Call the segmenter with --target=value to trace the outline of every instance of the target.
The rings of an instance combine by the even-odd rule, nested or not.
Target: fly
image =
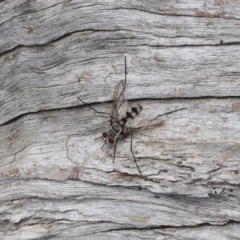
[[[96,139],[102,138],[104,142],[101,148],[107,143],[114,146],[114,150],[113,161],[114,162],[116,151],[117,144],[119,139],[122,139],[130,135],[131,137],[131,143],[130,147],[133,158],[139,173],[142,174],[138,165],[133,151],[133,147],[132,143],[133,139],[133,133],[140,131],[153,129],[157,127],[162,126],[164,121],[158,118],[161,116],[173,113],[187,108],[182,108],[167,112],[158,116],[151,120],[144,120],[135,125],[134,124],[134,120],[137,115],[141,112],[142,108],[141,104],[137,104],[131,107],[127,111],[127,102],[125,97],[126,83],[127,72],[126,57],[125,58],[125,79],[120,81],[116,86],[113,96],[113,101],[112,106],[110,112],[110,126],[108,130],[102,133],[102,136]],[[109,114],[107,113],[100,112],[89,106],[93,110],[98,113],[105,114]],[[83,100],[78,97],[78,98],[82,103],[87,104]]]

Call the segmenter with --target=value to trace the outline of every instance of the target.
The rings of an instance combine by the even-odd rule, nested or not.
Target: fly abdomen
[[[123,127],[126,123],[128,121],[135,118],[141,111],[142,109],[141,105],[137,104],[134,106],[129,108],[127,112],[126,113],[126,114],[118,123]]]
[[[127,112],[127,117],[130,116],[128,117],[135,118],[135,116],[139,114],[142,109],[141,105],[137,104],[136,105],[136,106],[131,107]]]
[[[141,111],[142,109],[141,105],[137,104],[136,105],[130,108],[127,112],[127,119],[128,117],[131,118],[135,118],[137,114],[138,115]]]

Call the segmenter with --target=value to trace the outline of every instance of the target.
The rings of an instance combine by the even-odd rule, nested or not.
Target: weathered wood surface
[[[240,216],[239,197],[240,171],[239,167],[240,155],[239,141],[240,131],[240,52],[239,48],[240,22],[240,3],[232,0],[201,1],[188,3],[184,1],[86,1],[0,1],[0,101],[1,105],[0,118],[0,202],[0,239],[198,239],[239,239]],[[163,127],[135,135],[133,143],[135,154],[143,176],[139,175],[130,151],[130,139],[119,142],[114,164],[112,160],[113,149],[107,146],[101,149],[101,139],[94,141],[108,126],[108,118],[99,116],[78,101],[77,95],[100,111],[108,112],[115,84],[124,77],[124,56],[127,56],[128,76],[128,97],[131,103],[140,102],[143,107],[143,118],[151,118],[167,111],[183,107],[187,109],[165,117],[165,123]]]

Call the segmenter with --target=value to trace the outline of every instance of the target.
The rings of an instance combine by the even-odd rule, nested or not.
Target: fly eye
[[[115,142],[113,138],[111,137],[109,137],[108,141],[110,144],[114,144]]]
[[[108,133],[107,132],[103,132],[102,135],[102,136],[104,139],[108,137]]]

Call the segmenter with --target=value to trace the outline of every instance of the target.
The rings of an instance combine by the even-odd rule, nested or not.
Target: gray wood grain
[[[0,164],[0,239],[189,239],[239,239],[240,209],[239,205],[240,115],[240,83],[239,16],[240,4],[233,0],[199,1],[195,2],[177,1],[85,1],[37,1],[9,0],[0,2]],[[109,112],[114,89],[117,83],[124,78],[124,60],[127,56],[127,92],[129,104],[141,103],[143,110],[139,119],[151,119],[165,112],[184,107],[187,109],[162,117],[164,125],[155,129],[134,134],[132,147],[143,176],[138,173],[130,148],[130,137],[119,142],[113,163],[113,148],[96,139],[109,128],[109,116],[100,116],[88,107],[92,106],[100,111]],[[82,104],[76,97],[83,99],[87,104]]]
[[[108,236],[114,239],[120,238],[129,235],[131,240],[134,237],[142,239],[161,237],[165,240],[164,235],[172,235],[176,237],[185,237],[190,235],[199,239],[216,234],[223,239],[230,239],[240,233],[234,221],[239,221],[239,209],[235,198],[227,200],[222,197],[215,199],[195,198],[193,203],[191,199],[180,196],[173,196],[160,194],[156,195],[148,191],[117,186],[113,187],[108,187],[104,185],[94,184],[77,181],[49,181],[42,179],[38,180],[10,180],[1,185],[1,203],[4,203],[4,211],[2,215],[3,222],[1,225],[6,232],[6,239],[15,239],[19,236],[26,238],[26,233],[34,238],[49,237],[53,239],[64,238],[74,239],[78,237],[89,239],[97,239]],[[25,218],[20,228],[16,225]],[[13,190],[11,195],[8,190],[9,186]],[[222,227],[216,226],[222,224],[226,225]],[[7,231],[11,228],[11,234]],[[229,225],[226,223],[233,221]]]

